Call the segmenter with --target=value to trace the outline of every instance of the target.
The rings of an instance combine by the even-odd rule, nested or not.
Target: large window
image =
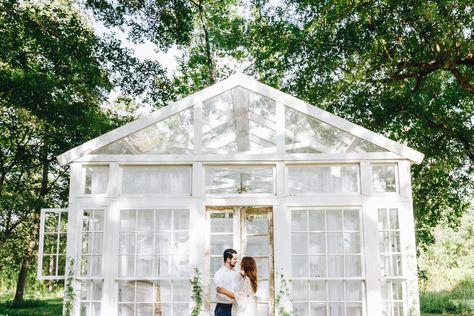
[[[103,248],[104,225],[104,215],[105,213],[103,209],[91,209],[82,211],[82,231],[81,233],[82,241],[80,261],[80,275],[81,287],[80,304],[81,316],[91,316],[100,315],[103,279]]]
[[[60,279],[64,278],[66,262],[66,245],[68,213],[63,209],[43,209],[41,215],[41,221],[40,238],[38,264],[38,279]]]
[[[404,315],[405,308],[406,286],[405,278],[403,277],[402,262],[402,251],[400,243],[400,231],[398,213],[398,208],[378,208],[378,224],[381,260],[381,272],[382,310],[384,316],[400,316]]]
[[[274,166],[208,166],[204,169],[206,174],[205,181],[205,192],[209,194],[274,194]]]
[[[291,195],[295,195],[321,193],[359,193],[359,166],[354,164],[355,165],[323,165],[317,166],[313,165],[293,166],[288,166],[288,193]]]
[[[355,316],[362,315],[365,308],[363,300],[364,284],[364,275],[362,267],[361,234],[360,209],[326,208],[328,209],[312,208],[308,209],[293,209],[291,213],[292,221],[292,269],[293,307],[295,315]]]
[[[185,195],[191,195],[191,166],[123,166],[122,183],[122,193],[127,194],[162,194]]]
[[[150,315],[154,314],[166,316],[173,316],[184,315],[188,313],[190,296],[189,239],[189,210],[175,209],[149,209],[129,210],[120,211],[119,254],[119,315]]]

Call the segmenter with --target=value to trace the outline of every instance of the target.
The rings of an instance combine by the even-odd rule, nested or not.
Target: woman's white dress
[[[256,297],[251,285],[250,279],[244,276],[240,282],[238,291],[235,294],[237,306],[237,314],[233,313],[232,315],[243,316],[257,316],[257,310]]]

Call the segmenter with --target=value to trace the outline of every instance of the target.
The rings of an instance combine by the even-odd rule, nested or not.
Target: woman
[[[237,304],[236,316],[257,316],[257,311],[256,296],[255,296],[257,289],[257,269],[255,260],[251,257],[243,257],[241,261],[241,271],[240,271],[242,278],[238,289],[236,293],[233,293],[223,288],[217,288],[218,292],[228,296],[235,299]]]

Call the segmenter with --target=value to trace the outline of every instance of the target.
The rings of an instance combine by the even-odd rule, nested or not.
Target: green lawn
[[[12,308],[10,304],[12,300],[12,295],[6,294],[0,294],[0,316],[61,316],[63,307],[62,305],[63,301],[63,298],[56,295],[44,295],[40,297],[27,297],[25,303],[22,307],[18,308]]]

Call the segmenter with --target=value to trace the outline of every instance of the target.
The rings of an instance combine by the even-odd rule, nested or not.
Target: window
[[[288,193],[291,195],[320,193],[359,193],[359,165],[312,166],[304,165],[306,166],[288,166]]]
[[[91,195],[100,194],[104,194],[107,192],[108,176],[108,166],[83,166],[84,173],[83,171],[84,177],[84,194]]]
[[[103,238],[104,234],[104,210],[83,210],[82,231],[82,239],[80,272],[81,276],[88,277],[101,277],[102,275]]]
[[[103,276],[103,255],[104,217],[105,211],[102,209],[89,209],[82,212],[81,250],[80,263],[80,279],[81,285],[80,306],[81,316],[89,316],[100,315],[102,294]]]
[[[362,266],[360,209],[328,209],[312,208],[310,209],[293,209],[291,213],[292,221],[292,281],[293,307],[295,315],[335,315],[348,316],[363,315],[364,305],[363,299],[364,285],[363,271]]]
[[[386,150],[376,145],[355,136],[304,113],[285,107],[286,145],[286,152],[293,153],[344,153],[353,152],[357,153],[370,152],[385,152]]]
[[[397,164],[376,164],[372,166],[372,187],[374,192],[398,192],[397,169]]]
[[[127,194],[166,194],[187,195],[191,195],[191,166],[123,166],[122,183],[122,193]]]
[[[154,313],[165,316],[174,316],[187,314],[189,309],[189,303],[191,292],[190,286],[189,249],[189,210],[175,209],[146,209],[132,210],[126,209],[120,211],[119,254],[119,315],[140,315]]]
[[[41,209],[40,240],[39,247],[38,270],[38,279],[63,279],[65,274],[66,260],[67,230],[68,212],[64,209]]]
[[[402,262],[402,251],[400,243],[399,213],[397,208],[378,208],[378,226],[380,247],[381,259],[381,272],[382,310],[384,316],[393,316],[404,315],[406,291],[405,287],[406,283],[403,277]]]
[[[274,194],[274,166],[245,166],[241,167],[231,166],[208,166],[204,168],[206,173],[205,182],[205,192],[208,194]]]
[[[193,140],[194,134],[193,115],[193,107],[189,108],[155,123],[126,137],[122,138],[93,152],[93,154],[161,154],[188,154],[193,152],[194,148]]]
[[[254,152],[254,153],[271,152],[276,152],[276,110],[275,101],[241,87],[237,87],[203,102],[202,148],[204,152],[217,153]]]

